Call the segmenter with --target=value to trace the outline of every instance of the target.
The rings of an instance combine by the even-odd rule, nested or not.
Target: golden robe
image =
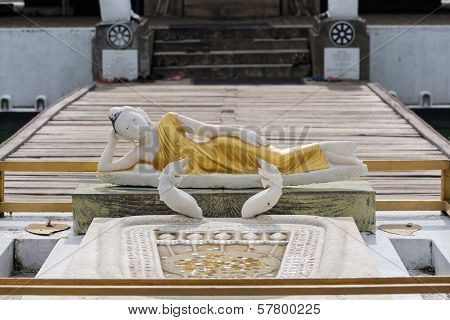
[[[179,122],[175,113],[169,112],[164,115],[157,124],[157,128],[159,145],[157,153],[152,163],[155,169],[161,171],[171,162],[190,157],[187,167],[187,173],[193,174],[210,173],[225,173],[240,174],[257,173],[258,167],[257,158],[260,158],[274,165],[284,174],[290,174],[329,168],[329,164],[319,144],[312,144],[293,149],[282,150],[272,146],[253,146],[236,137],[226,136],[219,136],[204,142],[198,142],[188,137]]]

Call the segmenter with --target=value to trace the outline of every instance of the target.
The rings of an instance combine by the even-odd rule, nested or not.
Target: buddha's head
[[[138,141],[142,139],[144,130],[149,127],[151,121],[142,109],[129,107],[128,105],[123,107],[114,107],[109,110],[108,116],[112,123],[113,128],[117,134],[118,134],[124,139],[130,141]]]

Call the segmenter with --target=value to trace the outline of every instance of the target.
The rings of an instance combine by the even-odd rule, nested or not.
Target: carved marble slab
[[[376,271],[362,239],[352,218],[329,218],[310,216],[272,216],[268,215],[249,220],[212,218],[201,221],[179,216],[143,216],[114,219],[95,219],[65,272],[64,277],[69,278],[258,278],[353,277],[368,277],[376,275]]]

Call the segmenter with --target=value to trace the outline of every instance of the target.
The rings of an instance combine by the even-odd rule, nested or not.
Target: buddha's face
[[[139,141],[143,138],[145,129],[149,127],[149,125],[144,116],[138,110],[131,107],[126,106],[124,107],[114,107],[110,109],[108,115],[110,120],[112,121],[113,127],[118,134],[124,139],[130,141]]]

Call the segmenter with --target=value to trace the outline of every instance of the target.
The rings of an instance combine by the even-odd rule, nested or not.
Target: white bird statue
[[[201,219],[203,215],[202,209],[198,205],[196,201],[192,196],[177,188],[182,179],[182,175],[184,174],[185,166],[189,159],[182,159],[169,163],[163,170],[160,175],[158,189],[161,201],[163,201],[169,208],[178,213],[192,218]]]
[[[259,166],[258,173],[260,175],[263,188],[268,188],[254,195],[245,202],[241,211],[242,218],[252,218],[269,210],[275,206],[279,200],[282,194],[283,179],[281,174],[277,167],[261,159],[258,159]]]

